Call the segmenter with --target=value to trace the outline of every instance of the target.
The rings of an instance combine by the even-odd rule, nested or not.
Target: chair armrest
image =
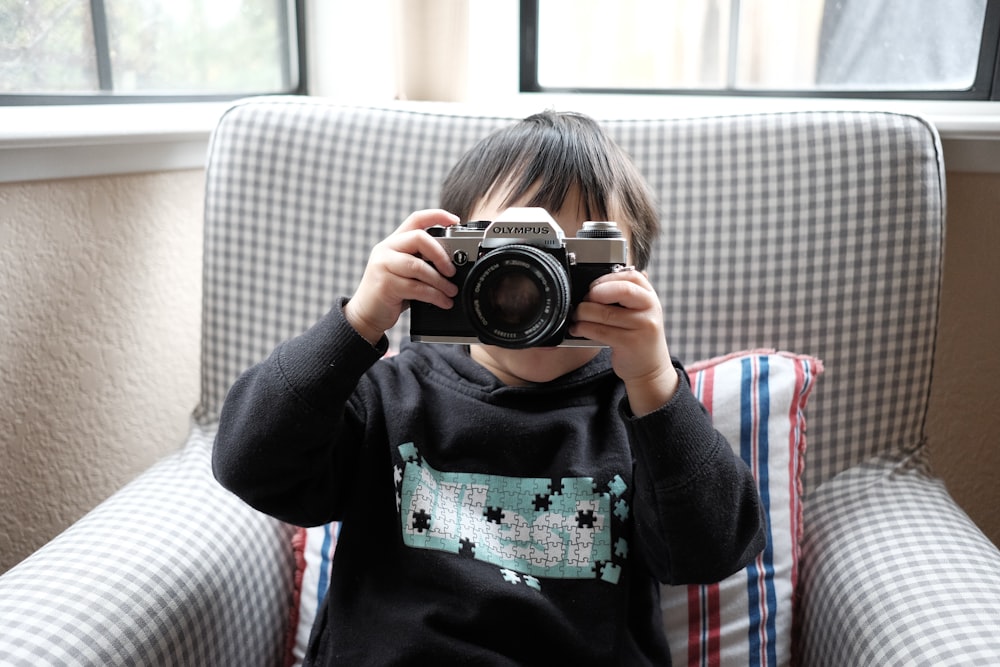
[[[796,629],[796,653],[803,665],[947,665],[1000,664],[1000,553],[950,497],[942,483],[928,475],[918,460],[880,458],[846,471],[821,486],[806,502]]]
[[[281,665],[286,646],[294,568],[290,527],[254,511],[218,485],[210,471],[210,454],[214,432],[195,427],[184,448],[151,468],[30,557],[0,577],[0,661],[5,665],[188,665]]]

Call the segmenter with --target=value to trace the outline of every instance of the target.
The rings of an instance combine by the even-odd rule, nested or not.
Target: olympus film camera
[[[509,208],[492,221],[478,221],[450,227],[432,227],[427,230],[447,251],[457,271],[451,279],[460,288],[453,307],[447,310],[422,302],[411,303],[410,336],[412,341],[457,344],[482,343],[515,349],[560,346],[594,347],[600,345],[589,340],[568,335],[569,315],[585,296],[592,281],[604,274],[624,269],[627,258],[627,243],[615,222],[585,222],[576,237],[568,238],[548,212],[541,208]]]

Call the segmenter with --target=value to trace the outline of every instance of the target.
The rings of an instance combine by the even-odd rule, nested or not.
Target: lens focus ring
[[[508,245],[486,254],[472,267],[463,287],[464,306],[471,325],[483,343],[511,348],[527,348],[546,342],[562,329],[570,311],[570,287],[566,270],[552,254],[527,245]]]

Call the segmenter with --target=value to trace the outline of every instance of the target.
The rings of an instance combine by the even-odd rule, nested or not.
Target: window
[[[182,101],[228,99],[250,94],[303,92],[302,1],[269,0],[0,0],[0,104],[62,104],[91,102]]]
[[[997,44],[1000,33],[1000,0],[521,0],[521,91],[526,92],[682,92],[740,94],[774,94],[951,99],[998,99],[996,78]]]

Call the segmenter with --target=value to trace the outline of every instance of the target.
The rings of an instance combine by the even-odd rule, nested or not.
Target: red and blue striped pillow
[[[805,405],[816,380],[824,368],[819,360],[808,356],[764,350],[736,353],[689,366],[693,391],[713,415],[714,424],[753,471],[767,514],[767,547],[749,567],[716,584],[704,586],[662,587],[661,605],[674,665],[720,667],[737,664],[741,667],[787,665],[791,659],[792,618],[802,524],[801,477],[805,447]]]
[[[805,444],[805,405],[823,363],[810,356],[756,349],[695,363],[688,367],[694,392],[712,414],[715,425],[752,469],[768,514],[768,542],[764,551],[751,566],[717,584],[706,586],[663,587],[661,604],[674,665],[715,667],[788,665],[791,653],[791,626],[801,531],[801,474]],[[298,566],[287,665],[300,665],[319,602],[326,593],[332,555],[336,546],[338,524],[298,530],[293,541]]]

